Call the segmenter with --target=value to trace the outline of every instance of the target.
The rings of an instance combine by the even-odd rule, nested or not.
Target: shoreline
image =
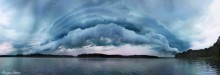
[[[36,53],[38,54],[33,54],[25,55],[21,54],[13,55],[0,55],[0,59],[2,57],[20,57],[35,58],[164,58],[162,57],[148,55],[113,55],[99,54],[96,53],[92,54],[81,54],[76,56],[68,55],[54,55],[46,54],[42,54]]]

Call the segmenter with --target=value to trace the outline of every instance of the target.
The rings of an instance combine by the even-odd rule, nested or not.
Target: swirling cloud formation
[[[179,52],[184,51],[190,48],[204,48],[197,45],[200,42],[204,42],[211,37],[204,37],[207,32],[204,24],[211,24],[206,19],[214,15],[212,8],[217,7],[219,1],[209,0],[204,1],[196,0],[193,1],[189,0],[150,0],[64,0],[66,1],[58,0],[39,0],[35,1],[23,0],[19,0],[12,2],[5,0],[1,0],[0,3],[2,5],[0,15],[0,43],[9,43],[13,50],[9,50],[8,54],[13,54],[22,53],[26,54],[33,53],[65,54],[72,55],[77,55],[83,53],[99,53],[112,54],[133,55],[144,54],[162,56],[171,56]],[[210,36],[216,39],[218,30],[211,35]],[[206,42],[204,47],[210,46],[213,41]],[[211,19],[219,19],[219,17],[211,17]],[[219,21],[215,26],[219,27]],[[202,25],[199,21],[205,22]]]

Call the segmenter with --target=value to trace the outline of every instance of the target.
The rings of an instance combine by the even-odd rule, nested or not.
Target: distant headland
[[[220,58],[220,36],[215,44],[214,42],[214,45],[208,48],[197,50],[193,50],[191,49],[185,52],[179,53],[174,56],[177,58]]]

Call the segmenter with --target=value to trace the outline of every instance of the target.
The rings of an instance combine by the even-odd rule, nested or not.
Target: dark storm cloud
[[[190,46],[191,43],[190,40],[183,38],[188,36],[186,35],[182,35],[182,31],[187,28],[191,28],[191,26],[187,26],[176,24],[176,21],[185,21],[198,16],[203,13],[204,7],[198,4],[203,2],[195,0],[196,6],[190,5],[190,1],[174,0],[111,0],[48,0],[20,0],[11,2],[8,1],[2,1],[7,4],[5,4],[5,8],[12,8],[10,12],[16,11],[16,15],[13,15],[11,23],[13,23],[7,29],[11,31],[4,30],[3,31],[4,27],[0,26],[1,31],[9,32],[13,33],[17,32],[19,33],[8,36],[0,36],[0,41],[5,39],[13,41],[13,46],[18,50],[15,52],[22,53],[31,53],[49,51],[56,51],[60,49],[61,46],[64,49],[73,49],[84,48],[85,46],[89,46],[93,47],[100,46],[107,47],[109,46],[120,47],[124,45],[129,46],[150,46],[152,50],[164,53],[169,53],[173,54],[177,52],[187,50]],[[208,0],[205,4],[203,5],[208,5]],[[194,12],[194,9],[198,11],[198,13]],[[181,28],[185,28],[177,30],[175,28]],[[182,6],[181,3],[187,4]],[[15,36],[17,38],[10,38]]]
[[[94,27],[97,25],[105,25],[114,24],[121,27],[125,28],[127,30],[135,32],[135,34],[140,35],[145,35],[146,33],[155,32],[162,35],[168,40],[171,47],[177,48],[180,50],[184,50],[188,48],[190,44],[185,41],[180,40],[176,37],[170,32],[161,25],[158,24],[155,19],[151,18],[147,16],[135,18],[133,17],[129,17],[132,18],[139,20],[137,21],[138,22],[134,21],[129,22],[126,18],[127,17],[119,17],[118,19],[117,12],[111,12],[110,10],[104,9],[100,9],[95,8],[89,9],[87,7],[86,11],[85,8],[83,11],[79,10],[81,12],[79,12],[65,16],[58,20],[53,26],[50,31],[53,37],[52,41],[53,40],[56,40],[61,39],[67,35],[70,31],[77,29],[81,29],[83,30],[89,28]],[[113,19],[109,18],[109,15],[111,15],[110,17],[113,17]],[[100,42],[96,42],[96,43],[100,43],[103,41],[98,41]],[[95,11],[97,10],[103,10],[101,11]],[[78,38],[78,40],[81,40],[81,38]],[[100,37],[102,36],[98,36],[96,37]],[[107,18],[104,17],[108,16],[107,17]],[[59,30],[59,32],[56,31]],[[128,14],[123,14],[126,15]],[[81,42],[84,43],[86,42]],[[79,44],[81,47],[80,43]],[[142,43],[145,44],[147,43]],[[82,16],[83,14],[83,18]],[[100,32],[102,32],[101,30]],[[129,35],[128,37],[130,37]]]
[[[174,35],[157,22],[157,20],[148,16],[144,15],[138,16],[134,15],[139,13],[134,11],[134,9],[130,8],[125,5],[121,5],[120,3],[113,3],[116,1],[83,1],[82,5],[73,9],[68,13],[54,22],[49,30],[50,39],[41,44],[40,48],[36,48],[42,51],[48,51],[59,49],[57,48],[61,46],[67,48],[77,48],[90,45],[97,46],[108,46],[112,45],[115,46],[119,46],[127,44],[134,45],[148,45],[152,47],[157,51],[166,52],[171,52],[175,53],[177,51],[172,48],[176,48],[179,50],[184,50],[188,48],[189,48],[189,43],[185,41],[179,39]]]

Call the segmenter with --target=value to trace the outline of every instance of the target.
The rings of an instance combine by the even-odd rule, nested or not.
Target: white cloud
[[[198,27],[202,29],[200,33],[200,34],[194,36],[194,38],[198,38],[198,39],[193,41],[192,43],[192,47],[190,48],[194,49],[198,49],[205,48],[212,46],[215,43],[218,38],[219,35],[220,37],[220,7],[219,9],[220,5],[220,1],[218,0],[214,0],[207,11],[207,13],[205,13],[205,15],[201,17],[201,19],[197,21],[197,24],[201,26],[200,27]]]
[[[99,53],[111,55],[116,55],[114,54],[121,55],[153,55],[163,57],[172,57],[175,55],[167,53],[162,53],[159,51],[152,49],[152,47],[147,45],[137,45],[135,46],[127,44],[126,45],[118,46],[85,46],[81,48],[66,48],[61,46],[55,51],[51,51],[53,52],[55,53],[53,54],[61,54],[74,55],[74,56],[85,53]],[[51,53],[52,52],[50,51],[47,53]]]
[[[3,11],[0,11],[0,25],[4,25],[5,26],[9,25],[10,21],[9,23],[9,18],[6,13],[3,13]]]
[[[9,5],[5,3],[3,2],[5,1],[0,1],[0,6],[1,4],[0,11],[0,37],[2,37],[4,38],[0,40],[8,40],[12,41],[17,40],[17,39],[19,35],[19,33],[16,26],[18,25],[14,23],[13,22],[14,19],[13,19],[16,14],[15,10],[13,8],[9,8]]]
[[[11,17],[16,13],[10,9],[9,11],[8,8],[5,7],[3,3],[0,3],[1,7],[0,8],[0,26],[7,26],[5,27],[9,26],[12,20]]]
[[[9,54],[14,51],[16,50],[14,49],[12,43],[8,42],[2,42],[4,43],[0,43],[0,55],[5,55]]]

